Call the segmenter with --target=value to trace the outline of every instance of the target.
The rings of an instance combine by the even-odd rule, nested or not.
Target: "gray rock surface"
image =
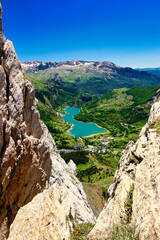
[[[23,239],[30,240],[39,240],[43,239],[52,240],[52,239],[57,240],[69,239],[70,233],[73,228],[73,224],[78,224],[82,223],[87,222],[95,223],[95,218],[91,209],[87,202],[85,193],[84,193],[82,185],[75,176],[72,170],[56,152],[54,149],[54,142],[50,141],[49,146],[51,154],[52,164],[52,168],[49,185],[50,185],[48,189],[39,194],[29,203],[25,206],[21,208],[18,212],[12,225],[11,224],[10,234],[8,240],[19,240]],[[44,130],[44,134],[47,138],[45,139],[51,138],[47,128],[43,124]]]

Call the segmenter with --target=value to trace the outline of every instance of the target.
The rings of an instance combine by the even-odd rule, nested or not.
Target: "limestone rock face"
[[[0,98],[0,240],[7,239],[9,234],[9,239],[60,239],[61,233],[66,240],[69,235],[73,222],[95,222],[95,218],[91,209],[87,202],[86,197],[81,184],[73,173],[75,170],[73,164],[70,168],[56,152],[55,144],[45,125],[41,122],[37,108],[37,101],[35,98],[35,90],[25,78],[19,61],[14,49],[12,42],[6,40],[3,34],[2,21],[2,10],[0,5]]]
[[[130,158],[133,157],[133,153],[132,153],[135,149],[134,143],[132,142],[131,142],[127,145],[126,150],[123,151],[122,156],[120,160],[118,170],[116,171],[113,184],[109,187],[108,192],[109,197],[108,201],[105,206],[103,211],[100,214],[98,218],[95,226],[89,235],[91,237],[94,239],[100,239],[107,236],[112,228],[115,226],[113,225],[118,225],[125,221],[126,217],[125,208],[125,203],[127,199],[132,186],[133,186],[134,182],[133,178],[134,178],[136,167],[134,163],[130,163]]]
[[[52,240],[52,239],[57,240],[69,239],[70,233],[74,224],[79,224],[84,222],[88,222],[95,223],[95,218],[91,209],[87,202],[86,196],[83,190],[82,184],[78,180],[74,174],[73,171],[56,152],[54,149],[54,143],[45,125],[43,125],[45,138],[49,140],[48,145],[50,149],[50,153],[52,161],[52,167],[50,179],[49,184],[49,188],[36,196],[32,201],[25,206],[21,208],[18,212],[12,225],[11,224],[10,233],[8,240],[19,240],[23,239],[34,240],[39,240],[43,239]]]
[[[11,224],[11,229],[10,234],[8,240],[15,240],[13,239],[19,240],[23,239],[30,240],[38,240],[45,239],[49,240],[56,239],[58,240],[69,239],[70,233],[71,228],[72,230],[72,222],[77,223],[82,223],[85,219],[85,222],[90,222],[94,223],[94,219],[89,218],[89,211],[87,214],[85,207],[83,203],[83,199],[79,199],[79,203],[73,193],[71,195],[67,188],[68,187],[64,188],[64,186],[59,186],[58,184],[54,184],[53,186],[39,194],[27,205],[20,209],[12,225]],[[83,216],[83,214],[86,214],[86,218],[81,219],[80,215]],[[75,207],[76,204],[80,204],[78,207],[78,211]],[[75,200],[71,202],[71,196]],[[79,215],[77,214],[79,210]]]
[[[109,195],[110,197],[104,209],[100,215],[94,228],[91,232],[89,236],[95,239],[100,239],[108,236],[110,229],[115,225],[119,225],[122,223],[127,223],[127,213],[125,207],[126,202],[130,194],[133,185],[134,186],[133,195],[133,200],[131,218],[131,223],[137,227],[137,231],[140,231],[140,240],[156,240],[160,239],[160,214],[159,210],[160,204],[160,148],[159,150],[160,142],[160,102],[156,102],[152,107],[148,121],[148,122],[142,129],[138,140],[135,144],[132,142],[128,144],[122,155],[117,172],[116,171],[114,182],[109,189]]]
[[[75,163],[71,160],[70,160],[68,164],[69,168],[70,166],[71,172],[71,173],[77,177],[77,168]]]
[[[160,204],[160,128],[159,130],[160,122],[160,102],[156,102],[152,107],[150,116],[148,122],[141,132],[140,137],[136,145],[136,152],[137,156],[141,158],[141,162],[136,169],[135,184],[133,207],[133,214],[132,218],[137,227],[139,227],[141,232],[140,236],[142,240],[151,239],[160,239],[160,214],[159,210]]]
[[[34,96],[34,90],[30,83],[25,80],[20,63],[15,52],[13,45],[10,41],[6,40],[3,43],[1,51],[0,80],[0,182],[1,186],[0,191],[1,198],[0,199],[0,207],[1,211],[0,220],[0,225],[3,226],[4,222],[9,226],[12,222],[19,208],[31,201],[35,195],[45,189],[48,184],[51,171],[51,161],[49,149],[43,138],[43,131],[39,116],[37,109],[37,101]]]

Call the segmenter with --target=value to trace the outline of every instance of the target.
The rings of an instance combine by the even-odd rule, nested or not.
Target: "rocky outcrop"
[[[156,102],[152,107],[148,122],[142,130],[138,140],[136,143],[130,142],[127,147],[123,152],[117,172],[116,171],[114,182],[109,189],[109,200],[99,217],[97,223],[89,235],[94,239],[100,239],[107,236],[114,225],[120,225],[123,223],[127,224],[131,222],[131,224],[136,226],[138,232],[140,230],[140,240],[149,240],[153,239],[156,240],[160,239],[160,215],[159,211],[160,201],[160,148],[159,150],[160,142],[160,102]],[[132,198],[132,202],[127,200]]]
[[[49,141],[48,145],[50,149],[52,162],[52,170],[50,178],[50,187],[46,190],[39,194],[28,204],[19,210],[11,227],[10,235],[8,239],[11,240],[17,239],[16,240],[26,239],[31,240],[38,240],[45,239],[50,240],[55,239],[59,240],[68,239],[70,235],[73,225],[79,224],[84,222],[88,222],[95,223],[95,218],[90,207],[87,202],[85,193],[84,193],[82,185],[78,180],[74,174],[73,167],[73,162],[71,169],[64,161],[53,149],[54,143],[46,127],[44,126],[45,135]]]
[[[140,235],[142,240],[151,239],[160,239],[160,214],[159,210],[160,202],[160,147],[159,149],[160,143],[160,102],[156,102],[152,107],[150,116],[148,122],[141,132],[140,137],[136,145],[136,153],[138,157],[143,161],[137,166],[136,171],[135,181],[134,188],[135,188],[133,198],[134,200],[132,210],[133,208],[132,220],[136,225],[140,229],[141,233]]]
[[[95,218],[87,202],[82,186],[74,174],[73,165],[71,169],[56,152],[55,144],[45,125],[40,120],[39,114],[37,110],[37,101],[35,98],[35,91],[29,82],[25,78],[19,61],[14,49],[12,42],[6,40],[3,34],[2,23],[2,9],[0,4],[0,52],[1,56],[0,61],[0,239],[6,239],[10,233],[9,239],[28,239],[42,239],[53,239],[53,233],[56,237],[54,239],[58,239],[59,234],[63,231],[62,235],[67,239],[74,219],[76,223],[85,221],[94,223]],[[35,232],[41,227],[38,234]],[[11,231],[10,231],[10,224],[12,224]]]
[[[0,220],[0,225],[4,225],[3,222],[7,223],[6,230],[12,222],[19,208],[31,201],[35,195],[45,189],[48,183],[51,172],[51,162],[49,149],[43,138],[43,131],[37,109],[37,101],[34,97],[35,92],[30,83],[26,81],[12,43],[8,40],[4,40],[2,45],[1,52],[0,81],[0,158],[0,206],[1,211]]]

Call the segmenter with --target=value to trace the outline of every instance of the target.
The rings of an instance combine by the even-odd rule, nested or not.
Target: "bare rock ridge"
[[[99,217],[95,226],[89,235],[94,239],[100,239],[108,236],[110,231],[114,226],[123,224],[121,223],[130,224],[137,227],[137,232],[140,231],[140,240],[156,240],[160,239],[160,215],[159,211],[160,201],[160,148],[159,150],[160,142],[160,102],[156,102],[152,107],[148,121],[148,122],[142,129],[138,140],[136,143],[130,142],[123,152],[119,165],[119,167],[115,175],[114,182],[110,187],[108,192],[110,197]],[[129,199],[132,199],[129,206]]]
[[[9,226],[14,218],[19,208],[31,201],[35,195],[44,189],[49,181],[51,170],[51,160],[49,156],[49,149],[44,140],[43,139],[43,130],[40,121],[39,114],[37,110],[37,102],[34,96],[34,90],[29,82],[25,80],[20,63],[15,52],[12,42],[6,40],[3,34],[2,23],[1,21],[0,26],[1,30],[0,35],[1,56],[0,75],[0,153],[0,181],[1,185],[0,192],[0,207],[1,211],[0,220],[0,225],[3,225],[4,220],[7,225]],[[2,7],[0,20],[2,21]]]
[[[31,72],[29,71],[36,72],[40,70],[44,70],[50,68],[58,68],[65,67],[69,69],[71,68],[72,69],[79,67],[81,68],[82,67],[89,68],[95,70],[100,70],[109,71],[113,68],[120,68],[113,63],[106,61],[101,62],[99,61],[93,62],[95,61],[87,61],[73,60],[71,61],[63,61],[58,63],[56,62],[48,62],[34,61],[32,62],[26,61],[22,63],[22,67],[27,73]]]
[[[32,239],[36,240],[45,239],[68,239],[73,223],[86,222],[95,222],[95,218],[91,209],[87,202],[83,187],[74,174],[73,167],[73,163],[71,164],[72,168],[68,166],[60,156],[56,152],[55,144],[45,125],[41,122],[37,108],[37,101],[35,98],[35,90],[25,78],[19,61],[14,49],[12,42],[5,39],[2,26],[2,8],[0,2],[0,239]]]

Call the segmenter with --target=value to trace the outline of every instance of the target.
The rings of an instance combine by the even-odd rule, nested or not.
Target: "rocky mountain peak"
[[[75,67],[80,68],[84,68],[101,71],[107,71],[111,69],[109,68],[114,68],[118,67],[114,64],[110,62],[106,61],[102,62],[98,61],[83,61],[75,59],[70,61],[54,62],[47,62],[31,61],[33,62],[26,61],[22,63],[22,65],[23,69],[27,72],[33,71],[34,72],[38,72],[36,71],[48,69],[51,67],[56,68],[65,68],[67,67],[72,68],[74,69]]]
[[[3,28],[2,19],[3,11],[1,1],[0,4],[0,47],[2,47],[2,45],[5,40],[4,33],[3,32]]]

